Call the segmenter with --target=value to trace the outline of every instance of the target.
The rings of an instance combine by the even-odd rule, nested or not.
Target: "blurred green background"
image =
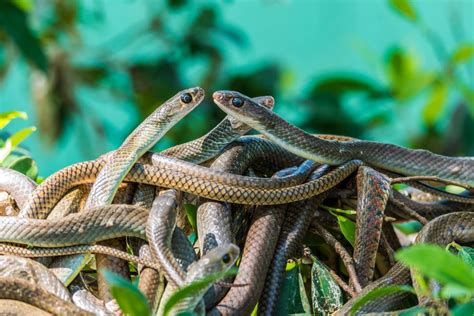
[[[29,114],[28,120],[15,120],[0,131],[1,147],[18,130],[33,125],[39,127],[22,144],[38,164],[40,175],[45,176],[72,163],[93,158],[118,146],[140,121],[160,104],[183,88],[199,85],[207,90],[207,100],[174,128],[158,145],[159,149],[202,136],[225,116],[210,100],[211,92],[218,89],[238,90],[251,96],[272,95],[276,97],[275,111],[291,122],[310,132],[333,133],[427,149],[446,155],[474,155],[474,1],[409,0],[289,0],[197,1],[185,0],[149,1],[117,0],[45,1],[0,1],[0,112],[18,110]]]

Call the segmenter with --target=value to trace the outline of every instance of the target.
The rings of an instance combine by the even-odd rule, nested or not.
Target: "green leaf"
[[[457,316],[474,315],[474,304],[473,302],[469,302],[469,303],[457,305],[456,307],[452,309],[452,316]]]
[[[310,315],[311,315],[311,306],[306,292],[305,285],[303,279],[301,271],[298,275],[298,279],[300,298],[301,304],[303,308],[304,313]]]
[[[195,233],[196,232],[197,234],[197,206],[192,204],[187,203],[185,204],[184,205],[184,209],[185,209],[188,220],[192,227]]]
[[[458,251],[458,255],[461,259],[472,267],[474,268],[474,248],[466,247],[464,247],[460,245],[455,242],[452,242],[446,246],[446,249],[449,250],[449,248],[453,247],[454,248]]]
[[[457,64],[465,62],[474,57],[474,45],[472,44],[461,44],[456,50],[453,54],[451,58],[451,60],[453,64]]]
[[[151,311],[145,296],[138,288],[129,281],[121,277],[110,271],[104,271],[104,275],[110,287],[111,294],[116,300],[122,311],[127,315],[136,316],[151,315]]]
[[[10,121],[16,118],[21,118],[25,120],[29,117],[27,115],[25,112],[13,111],[9,111],[11,112],[6,112],[0,113],[0,129],[4,129],[3,128],[10,123]]]
[[[321,205],[321,209],[322,207],[323,209],[337,213],[339,213],[349,215],[355,215],[357,212],[353,210],[347,210],[336,208],[331,207],[323,205]]]
[[[311,271],[311,291],[313,307],[313,311],[315,315],[328,315],[332,314],[343,306],[343,294],[338,284],[335,282],[328,269],[318,258],[311,256],[313,263]]]
[[[0,163],[2,163],[19,144],[27,137],[33,132],[37,129],[34,127],[29,127],[21,130],[11,136],[6,140],[3,148],[0,148]]]
[[[38,168],[35,162],[31,157],[23,156],[16,159],[7,166],[9,168],[20,172],[24,174],[33,180],[37,179],[38,172]]]
[[[414,316],[427,315],[428,313],[428,309],[424,307],[420,306],[413,306],[415,307],[408,308],[398,312],[399,313],[395,313],[399,316]]]
[[[38,68],[44,72],[47,72],[48,66],[48,61],[43,51],[38,39],[29,26],[26,13],[16,5],[9,1],[0,1],[0,29],[3,29],[19,49],[23,56]]]
[[[331,214],[337,217],[338,223],[342,233],[346,239],[353,247],[355,244],[355,233],[356,227],[355,223],[343,216],[339,215],[332,211],[330,211]]]
[[[387,73],[390,84],[390,87],[394,97],[401,101],[409,100],[431,84],[436,77],[436,74],[419,70],[417,59],[411,54],[398,46],[389,51],[387,62]]]
[[[415,10],[411,4],[409,0],[390,0],[389,2],[393,9],[394,9],[401,15],[409,20],[413,22],[417,20],[417,14]]]
[[[420,231],[423,226],[420,222],[416,221],[409,221],[407,222],[401,223],[397,223],[393,224],[395,227],[406,235],[417,233]]]
[[[427,125],[432,125],[440,118],[446,102],[448,94],[448,85],[442,81],[438,83],[434,84],[429,96],[427,102],[424,107],[422,115],[424,123]]]
[[[12,0],[12,3],[17,7],[25,12],[30,12],[32,11],[34,7],[34,3],[33,0]]]
[[[14,134],[9,138],[12,144],[13,149],[14,148],[16,147],[33,132],[36,131],[36,127],[28,127],[19,131]]]
[[[409,292],[415,294],[415,292],[413,288],[409,286],[387,286],[383,287],[377,288],[369,292],[357,300],[354,304],[351,309],[350,314],[353,315],[362,307],[368,302],[386,295],[401,292]]]
[[[444,285],[448,285],[466,288],[474,294],[474,269],[458,257],[438,246],[426,244],[418,244],[401,250],[396,253],[396,258],[402,263],[412,268],[414,268],[420,273],[439,282]]]
[[[292,268],[286,271],[285,279],[283,283],[280,296],[278,302],[277,301],[276,315],[285,315],[300,313],[304,313],[305,311],[302,303],[299,282],[299,277],[300,271],[299,266],[295,264]]]
[[[237,274],[237,269],[230,269],[229,271],[216,273],[210,275],[202,279],[196,281],[178,290],[170,296],[164,307],[164,315],[167,316],[171,311],[175,305],[188,296],[192,295],[196,292],[201,291],[210,285],[224,278],[234,276]]]

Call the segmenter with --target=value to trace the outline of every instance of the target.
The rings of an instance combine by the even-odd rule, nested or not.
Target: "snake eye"
[[[181,95],[181,98],[180,98],[183,103],[187,104],[191,102],[193,98],[192,98],[191,94],[187,93],[185,93]]]
[[[236,107],[242,107],[244,103],[244,101],[240,98],[234,97],[232,100],[232,105]]]
[[[225,254],[222,258],[222,262],[226,264],[230,262],[231,259],[229,255],[227,254]]]

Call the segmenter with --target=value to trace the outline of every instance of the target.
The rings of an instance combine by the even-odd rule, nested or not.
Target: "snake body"
[[[312,135],[290,124],[274,113],[267,110],[240,93],[233,91],[218,91],[213,94],[214,101],[223,111],[257,130],[282,147],[304,158],[331,165],[340,165],[352,159],[359,159],[370,165],[405,175],[428,176],[433,176],[450,181],[469,188],[474,188],[474,158],[468,157],[461,158],[441,156],[425,150],[413,150],[390,144],[365,141],[342,142],[338,141],[328,141]]]
[[[120,183],[135,162],[153,146],[171,127],[192,110],[201,102],[204,96],[204,90],[198,87],[184,90],[175,95],[147,117],[113,154],[108,157],[107,162],[97,177],[86,202],[85,208],[110,204]]]
[[[453,241],[460,243],[470,243],[474,242],[474,213],[468,212],[459,212],[443,215],[438,217],[423,227],[416,239],[415,243],[430,243],[434,244],[445,245]],[[357,314],[381,312],[399,309],[405,307],[411,302],[407,299],[409,295],[402,292],[392,294],[388,294],[370,301],[358,310]],[[370,284],[358,294],[362,296],[376,288],[392,285],[409,285],[411,281],[410,270],[398,262],[386,275]],[[346,303],[341,310],[338,311],[337,315],[347,315],[358,298],[353,298]]]

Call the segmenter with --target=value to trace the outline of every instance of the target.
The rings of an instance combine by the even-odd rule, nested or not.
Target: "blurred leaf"
[[[321,92],[331,92],[337,94],[344,92],[357,91],[361,91],[371,93],[375,95],[379,94],[379,88],[372,82],[368,79],[360,75],[356,74],[342,74],[340,75],[335,75],[324,78],[318,81],[314,88]]]
[[[410,0],[391,0],[389,1],[392,7],[393,8],[401,15],[411,21],[416,21],[417,19],[417,14],[410,2]]]
[[[10,136],[9,140],[11,141],[13,149],[14,148],[18,146],[18,145],[32,133],[35,131],[36,131],[36,127],[27,127],[17,132],[11,136]]]
[[[418,66],[418,64],[414,56],[410,54],[401,48],[397,47],[389,51],[387,62],[387,73],[393,94],[398,99],[404,101],[416,95],[432,83],[436,76],[435,74],[428,72],[421,71]]]
[[[98,82],[104,79],[107,73],[107,71],[105,67],[97,66],[95,67],[78,67],[74,68],[74,73],[77,78],[81,81],[81,83],[92,86],[96,85]]]
[[[326,210],[347,215],[355,215],[357,212],[353,210],[345,210],[337,208],[329,207],[330,206],[321,205],[321,209],[322,208]]]
[[[465,263],[462,259],[458,257],[438,246],[426,244],[418,244],[401,250],[396,253],[396,259],[408,266],[415,269],[420,273],[441,283],[441,284],[455,286],[462,288],[466,288],[474,294],[474,268]],[[430,260],[426,260],[426,258],[430,258]]]
[[[457,64],[465,62],[472,58],[474,55],[474,45],[472,44],[461,44],[456,50],[453,54],[450,60],[454,63],[452,64]]]
[[[276,315],[285,315],[300,313],[304,313],[305,311],[302,302],[299,283],[299,278],[300,270],[298,266],[294,263],[289,270],[287,266],[286,272],[285,279],[282,286],[281,293],[279,299],[277,303],[276,311]]]
[[[305,285],[302,274],[302,271],[300,271],[300,273],[298,275],[299,293],[300,292],[301,303],[305,314],[309,315],[313,314],[311,312],[311,306],[306,292]]]
[[[34,3],[33,0],[12,0],[12,3],[17,7],[22,10],[26,12],[30,12],[32,11],[34,7]]]
[[[440,118],[445,105],[447,100],[448,92],[448,85],[444,82],[441,82],[434,84],[431,91],[426,104],[423,109],[423,115],[422,113],[423,120],[426,125],[432,125]]]
[[[332,211],[330,211],[331,214],[337,217],[338,223],[342,233],[346,239],[353,247],[355,244],[355,232],[356,228],[355,223],[350,220],[344,216],[339,215],[336,213]]]
[[[10,121],[16,118],[21,118],[25,120],[29,117],[27,115],[25,112],[13,111],[9,111],[11,112],[6,112],[0,113],[0,129],[4,129],[3,128],[10,123]]]
[[[34,127],[28,127],[19,131],[8,138],[5,142],[4,147],[0,148],[0,163],[4,161],[17,146],[37,128]]]
[[[242,74],[235,75],[230,77],[228,82],[226,85],[246,95],[252,96],[267,95],[275,95],[280,85],[280,81],[282,76],[282,71],[278,65],[274,64],[270,64],[268,65],[262,66],[253,71]]]
[[[38,39],[28,25],[27,16],[25,12],[10,1],[0,1],[0,28],[5,30],[8,35],[13,41],[27,60],[44,72],[47,72],[48,68],[48,61],[46,56],[43,51]]]
[[[313,313],[316,315],[330,315],[343,306],[343,294],[340,288],[331,275],[328,268],[316,257],[312,256],[313,262],[311,273],[311,291],[313,307]]]
[[[38,172],[38,168],[35,162],[31,157],[27,157],[23,156],[16,159],[6,167],[20,172],[24,174],[33,180],[37,179]]]
[[[182,206],[184,206],[188,220],[192,227],[194,232],[197,232],[197,225],[196,227],[197,219],[197,206],[192,204],[186,203]]]
[[[407,221],[409,222],[399,223],[395,223],[394,225],[395,227],[406,235],[413,234],[419,232],[423,226],[420,222],[416,221]]]
[[[164,307],[164,315],[166,316],[170,313],[174,306],[180,302],[180,301],[196,292],[200,291],[204,289],[210,285],[224,278],[234,276],[238,273],[236,269],[231,269],[231,270],[224,272],[215,273],[194,282],[181,288],[172,294],[169,298]]]
[[[474,315],[474,303],[472,302],[468,302],[470,303],[462,304],[458,305],[452,309],[452,316],[457,316]]]
[[[451,247],[455,248],[458,252],[458,256],[465,262],[474,268],[474,248],[466,247],[464,247],[460,245],[455,242],[452,242],[446,246],[447,251]]]
[[[414,289],[410,286],[387,286],[383,287],[376,288],[358,299],[353,305],[350,312],[351,315],[355,315],[356,312],[368,302],[384,296],[390,294],[402,292],[409,292],[415,294]]]
[[[182,7],[187,4],[187,0],[167,0],[168,6],[173,9],[178,9]]]
[[[138,288],[136,285],[134,285],[129,281],[110,271],[105,270],[103,274],[109,285],[112,296],[115,298],[123,313],[133,316],[140,316],[151,315],[151,311],[145,296]]]

